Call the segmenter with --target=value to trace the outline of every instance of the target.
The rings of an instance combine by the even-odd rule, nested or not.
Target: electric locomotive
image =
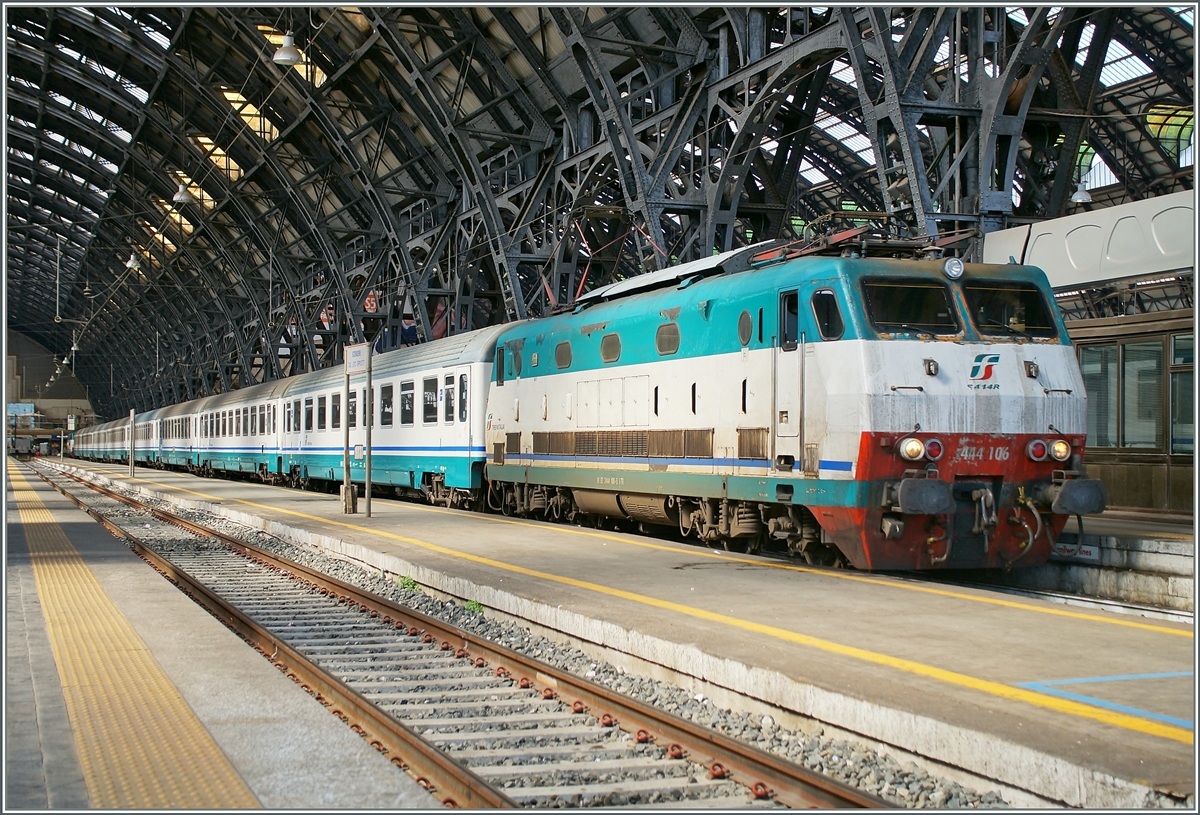
[[[759,244],[625,280],[588,292],[567,312],[461,334],[377,356],[370,398],[358,373],[347,390],[341,368],[314,372],[137,415],[133,445],[137,462],[302,486],[340,482],[345,431],[350,435],[352,481],[365,481],[365,424],[372,423],[372,485],[434,503],[579,523],[635,525],[644,532],[669,531],[715,546],[750,552],[782,546],[808,562],[870,569],[1003,568],[1043,563],[1068,516],[1102,512],[1106,500],[1102,483],[1085,477],[1081,457],[1086,434],[1086,398],[1080,372],[1044,274],[1032,266],[966,264],[920,245],[917,259],[868,257],[866,243],[823,257],[821,239],[800,245]],[[117,420],[76,433],[75,456],[128,460],[128,420]]]
[[[774,541],[813,563],[849,563],[860,569],[1007,568],[1044,562],[1069,516],[1103,511],[1103,483],[1085,477],[1081,457],[1086,435],[1086,398],[1080,371],[1044,274],[1033,267],[966,264],[956,258],[905,259],[864,257],[854,250],[832,258],[761,244],[613,284],[583,296],[574,311],[516,325],[498,337],[487,421],[489,504],[502,511],[536,516],[614,518],[650,529],[668,527],[712,545],[753,552]]]

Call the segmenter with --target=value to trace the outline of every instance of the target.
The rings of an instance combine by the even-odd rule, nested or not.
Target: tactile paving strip
[[[24,475],[9,461],[8,471],[31,556],[38,590],[92,808],[258,808],[258,802],[98,582]]]

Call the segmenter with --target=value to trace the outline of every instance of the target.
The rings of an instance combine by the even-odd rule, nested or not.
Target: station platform
[[[123,544],[28,469],[9,460],[6,475],[6,604],[5,775],[4,809],[301,809],[434,808],[441,804],[209,614],[155,572]]]
[[[640,536],[374,499],[372,516],[341,514],[338,496],[140,468],[131,480],[126,467],[67,460],[67,464],[195,508],[202,508],[391,575],[411,577],[431,590],[481,604],[583,648],[603,646],[627,657],[630,666],[703,692],[723,707],[722,689],[751,695],[783,723],[819,721],[829,734],[849,733],[896,754],[997,781],[1008,802],[1020,806],[1055,804],[1090,807],[1194,806],[1195,657],[1192,625],[1075,608],[981,589],[938,585],[909,577],[813,568],[783,559],[753,557]]]

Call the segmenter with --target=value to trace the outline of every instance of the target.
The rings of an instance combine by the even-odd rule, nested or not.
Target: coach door
[[[774,465],[777,469],[791,470],[798,466],[800,459],[800,430],[802,419],[802,402],[801,398],[803,354],[803,338],[799,331],[798,291],[780,293],[779,304],[779,338],[775,349],[774,394]]]

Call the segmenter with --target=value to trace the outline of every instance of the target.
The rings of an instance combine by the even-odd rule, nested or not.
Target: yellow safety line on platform
[[[8,470],[32,562],[38,591],[85,781],[91,808],[258,808],[258,802],[111,600],[25,477],[9,461]]]
[[[578,579],[532,569],[460,551],[382,530],[234,498],[239,503],[260,509],[277,512],[396,540],[449,556],[532,577],[571,586],[762,634],[781,640],[856,659],[1004,698],[1134,731],[1190,744],[1194,743],[1193,731],[1032,691],[828,640]],[[171,488],[217,501],[225,499],[178,487]]]
[[[897,579],[887,579],[825,569],[773,562],[764,558],[742,557],[693,547],[696,551],[688,552],[688,556],[701,557],[767,568],[807,573],[825,577],[884,586],[890,588],[911,591],[1056,616],[1149,631],[1187,638],[1194,638],[1194,631],[1153,624],[1055,608],[1038,606],[1026,603],[919,585]],[[680,552],[681,547],[635,540],[602,532],[555,524],[551,528],[564,533],[613,541],[627,545],[676,553]],[[329,520],[275,507],[269,507],[242,499],[214,496],[178,486],[142,479],[145,483],[218,501],[231,500],[250,506],[275,510],[323,521]],[[547,525],[523,520],[490,515],[479,516],[488,521],[544,529]],[[456,514],[453,510],[417,505],[405,505],[406,509]]]

